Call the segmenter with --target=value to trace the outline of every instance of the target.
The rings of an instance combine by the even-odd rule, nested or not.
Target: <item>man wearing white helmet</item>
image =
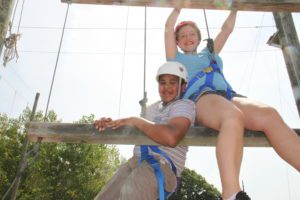
[[[167,62],[158,69],[156,79],[158,83],[161,100],[147,107],[145,118],[133,117],[114,120],[110,118],[102,118],[95,121],[95,127],[101,132],[108,127],[115,129],[125,125],[135,127],[141,131],[151,139],[160,145],[159,146],[137,145],[134,148],[134,155],[128,162],[122,165],[112,178],[101,191],[95,199],[100,200],[154,200],[158,199],[163,200],[176,190],[179,178],[184,168],[188,148],[185,146],[177,146],[188,130],[190,126],[194,124],[195,116],[195,106],[193,102],[189,100],[181,98],[186,86],[188,80],[186,68],[180,63],[176,62]]]

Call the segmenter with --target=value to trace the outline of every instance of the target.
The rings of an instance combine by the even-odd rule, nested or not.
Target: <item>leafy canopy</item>
[[[29,164],[22,177],[20,186],[18,190],[17,199],[23,200],[28,199],[40,199],[67,200],[72,199],[76,200],[93,199],[107,181],[113,174],[120,164],[119,153],[116,147],[112,145],[69,144],[61,143],[42,143],[40,146],[37,159],[29,158],[28,161]],[[0,114],[0,196],[3,196],[14,179],[21,156],[22,145],[25,138],[26,121],[28,123],[31,112],[29,108],[26,108],[18,119],[11,119],[5,114]],[[50,111],[45,121],[52,122],[59,122],[55,111]],[[76,123],[93,123],[94,119],[94,115],[84,116]],[[37,112],[34,118],[35,121],[44,121],[44,117],[42,112]],[[34,144],[30,144],[28,150],[32,149]]]

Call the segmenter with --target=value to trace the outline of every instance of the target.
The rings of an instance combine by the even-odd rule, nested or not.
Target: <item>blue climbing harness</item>
[[[148,164],[152,167],[154,171],[158,182],[159,194],[159,200],[164,200],[169,197],[172,193],[173,192],[169,192],[165,191],[164,186],[164,175],[162,170],[160,166],[160,162],[155,159],[154,156],[150,155],[148,150],[149,148],[154,152],[161,155],[171,164],[172,170],[174,172],[175,176],[177,171],[175,166],[171,159],[167,156],[167,154],[159,149],[158,146],[148,145],[142,145],[140,146],[141,152],[141,157],[139,161],[139,165],[140,164],[145,160],[146,160]]]
[[[213,59],[212,59],[209,66],[205,68],[201,71],[196,74],[189,82],[186,89],[186,93],[196,81],[206,75],[205,79],[205,83],[198,88],[198,90],[186,98],[193,100],[195,102],[198,96],[202,93],[205,88],[209,88],[214,91],[216,91],[216,88],[213,83],[214,73],[215,72],[219,73],[222,77],[226,84],[227,85],[226,96],[228,100],[231,100],[232,96],[232,92],[233,92],[229,84],[226,80],[221,70],[218,66],[216,61]]]

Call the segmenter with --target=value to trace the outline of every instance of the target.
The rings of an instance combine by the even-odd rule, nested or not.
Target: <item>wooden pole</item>
[[[27,150],[29,142],[29,141],[27,134],[23,143],[23,147],[21,157],[17,171],[15,180],[14,181],[12,191],[10,198],[10,200],[15,200],[16,198],[18,188],[20,183],[21,177],[23,173],[24,172],[27,165]],[[40,94],[38,92],[35,97],[35,99],[32,111],[30,118],[30,121],[33,121],[36,110],[37,105],[39,97]]]
[[[264,11],[279,12],[283,11],[288,12],[300,12],[300,4],[299,0],[238,0],[193,0],[159,0],[161,1],[155,0],[61,0],[61,2],[68,3],[92,4],[113,5],[133,6],[162,7],[177,7],[199,9],[205,9],[228,10],[235,9],[245,11]]]
[[[291,13],[283,12],[273,12],[273,14],[278,31],[278,37],[280,45],[281,46],[284,58],[288,72],[296,103],[298,111],[298,116],[300,113],[300,47],[298,38]]]
[[[126,126],[115,130],[110,129],[106,129],[103,133],[99,133],[92,124],[55,123],[31,122],[27,132],[29,140],[35,142],[42,138],[42,142],[55,142],[76,143],[99,144],[116,144],[157,145],[156,143],[136,128]],[[215,146],[217,140],[218,132],[214,130],[201,126],[191,127],[180,143],[180,145],[195,146]],[[271,147],[264,133],[260,132],[245,130],[244,141],[244,146],[249,147]],[[295,130],[300,137],[300,129],[295,129]]]
[[[14,5],[15,0],[0,0],[0,54],[1,56],[3,47],[4,43],[4,39],[5,40],[9,25],[9,23],[11,16]]]

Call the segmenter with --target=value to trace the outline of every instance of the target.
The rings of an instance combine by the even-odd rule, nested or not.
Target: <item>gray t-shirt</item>
[[[180,117],[184,117],[190,120],[192,126],[195,120],[195,105],[192,101],[185,99],[180,99],[170,103],[164,106],[161,100],[147,107],[146,114],[146,119],[151,121],[157,124],[167,124],[169,120],[173,118]],[[173,162],[177,169],[177,176],[179,177],[184,168],[185,163],[186,159],[186,155],[188,150],[188,146],[178,146],[174,148],[163,146],[158,146],[161,151],[164,151]],[[155,155],[159,157],[161,162],[168,163],[168,161],[162,156],[153,152],[149,149],[149,155]],[[134,156],[140,156],[141,152],[140,151],[140,146],[136,145],[134,148]]]

